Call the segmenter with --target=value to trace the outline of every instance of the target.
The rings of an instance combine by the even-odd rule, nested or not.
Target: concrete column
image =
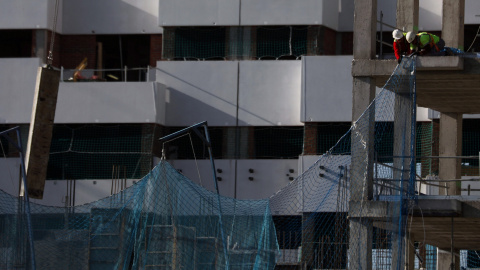
[[[25,157],[25,162],[27,181],[28,194],[30,198],[42,199],[47,171],[54,120],[59,86],[60,72],[52,69],[42,68],[38,68],[32,111],[29,133]],[[22,183],[22,187],[20,195],[24,196],[24,188]]]
[[[350,201],[355,202],[371,200],[373,196],[373,167],[374,125],[375,109],[372,105],[368,111],[364,112],[375,97],[375,79],[371,77],[353,77],[353,96],[352,119],[355,125],[351,135],[352,146],[351,183],[350,190],[351,194]],[[376,54],[377,4],[377,0],[355,0],[354,15],[354,20],[353,53],[354,59],[374,59]],[[349,265],[349,269],[362,269],[367,270],[372,269],[372,246],[373,230],[372,221],[366,218],[352,218],[350,221],[349,254],[350,252]],[[354,217],[354,212],[349,215]],[[358,118],[364,113],[361,119]]]
[[[465,4],[465,0],[443,0],[442,30],[442,37],[448,47],[458,48],[464,51],[464,24]]]
[[[376,39],[377,13],[377,0],[355,0],[354,5],[354,23],[353,30],[354,34],[353,39],[353,53],[354,59],[373,59],[376,54]]]
[[[460,156],[462,152],[462,125],[463,115],[459,113],[441,113],[440,118],[439,147],[439,156],[444,156],[449,157]],[[460,179],[461,175],[461,159],[453,158],[439,158],[439,178],[445,180]],[[448,189],[448,195],[460,195],[461,189],[461,182],[457,181],[458,182],[446,182]],[[445,195],[445,189],[440,188],[440,194]]]
[[[411,31],[418,31],[419,6],[419,0],[405,0],[401,1],[397,1],[397,15],[396,13],[397,24],[396,26],[397,28],[406,32]]]
[[[352,158],[351,171],[350,202],[355,202],[371,200],[373,196],[373,167],[374,159],[373,157],[375,113],[375,107],[371,106],[366,112],[365,110],[374,98],[376,89],[373,78],[367,77],[354,77],[353,88],[353,110],[354,128],[351,135]],[[372,246],[373,228],[371,220],[367,218],[351,218],[350,223],[349,252],[350,254],[350,269],[372,269]],[[360,213],[349,213],[351,217]],[[363,113],[362,118],[358,117]]]

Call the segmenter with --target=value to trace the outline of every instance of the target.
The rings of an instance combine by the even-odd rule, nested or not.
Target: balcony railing
[[[60,68],[61,72],[61,81],[64,82],[132,82],[145,82],[154,81],[155,74],[155,70],[149,66],[145,67],[135,68],[128,68],[126,65],[124,68],[114,69],[85,69],[81,70],[75,69],[65,69],[63,66]]]

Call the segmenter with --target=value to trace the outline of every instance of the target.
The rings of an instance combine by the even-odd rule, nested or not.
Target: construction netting
[[[416,124],[415,85],[415,58],[404,58],[381,91],[359,118],[349,128],[339,124],[333,147],[327,147],[321,133],[314,142],[315,150],[327,151],[309,169],[271,197],[264,200],[239,200],[220,196],[195,184],[163,160],[136,184],[110,197],[85,205],[62,208],[30,204],[19,198],[0,192],[0,269],[31,269],[34,264],[37,269],[274,269],[276,265],[296,266],[305,269],[403,269],[408,262],[407,250],[414,248],[419,255],[414,267],[436,269],[436,247],[412,241],[407,233],[408,219],[418,194],[415,179],[431,173],[435,168],[430,158],[416,158],[415,153],[428,156],[433,154],[433,124]],[[461,266],[468,268],[479,268],[480,258],[475,250],[460,250]],[[285,145],[291,146],[293,159],[298,154],[300,140],[285,140]],[[286,133],[295,138],[304,135],[295,128]],[[73,145],[69,139],[61,153],[70,153]],[[106,141],[98,148],[105,152]],[[136,149],[142,149],[142,143],[137,143]],[[124,148],[125,152],[133,152],[131,148]],[[258,132],[270,132],[259,128]]]
[[[153,162],[153,147],[156,125],[125,124],[121,125],[109,124],[86,125],[77,124],[75,125],[55,125],[51,144],[47,174],[47,180],[76,179],[110,179],[114,177],[128,179],[140,179],[151,170]],[[120,173],[116,177],[113,172],[118,169]]]
[[[1,269],[32,269],[34,263],[37,269],[273,269],[278,250],[274,226],[268,200],[254,201],[242,201],[219,196],[198,186],[178,172],[166,162],[161,162],[151,172],[135,185],[107,198],[89,204],[65,208],[44,206],[30,203],[31,224],[27,222],[27,213],[23,201],[5,193],[0,193],[1,231]],[[33,241],[29,242],[28,232],[33,231]],[[33,243],[34,249],[30,249]]]
[[[415,59],[406,58],[396,70],[382,90],[362,115],[327,153],[321,156],[317,162],[288,186],[271,198],[271,206],[274,214],[282,216],[282,229],[288,232],[297,231],[294,235],[299,239],[289,239],[290,242],[301,242],[300,264],[308,269],[404,269],[405,263],[404,251],[405,247],[406,218],[411,201],[415,199],[415,188],[414,184],[416,168],[414,160],[415,134]]]

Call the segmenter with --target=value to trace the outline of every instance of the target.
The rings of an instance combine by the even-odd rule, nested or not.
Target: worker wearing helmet
[[[411,53],[410,52],[409,45],[407,42],[405,35],[407,34],[397,29],[395,29],[392,33],[393,38],[394,40],[393,45],[395,56],[397,60],[398,64],[400,64],[402,59],[403,55]]]
[[[417,51],[419,55],[445,55],[445,52],[443,50],[445,46],[445,41],[436,35],[425,32],[415,34],[415,32],[408,32],[406,36],[407,42],[410,43],[410,51]]]

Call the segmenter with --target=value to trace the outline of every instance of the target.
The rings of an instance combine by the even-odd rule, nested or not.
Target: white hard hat
[[[403,35],[402,31],[401,31],[397,29],[395,29],[392,33],[393,38],[396,39],[400,39],[404,36]]]
[[[416,33],[411,31],[409,31],[406,35],[407,42],[410,43],[415,39]]]

